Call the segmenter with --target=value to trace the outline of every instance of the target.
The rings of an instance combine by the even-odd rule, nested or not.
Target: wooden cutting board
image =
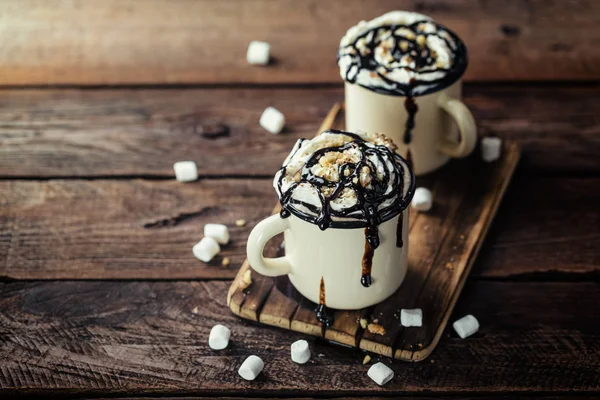
[[[322,337],[331,341],[407,361],[420,361],[429,356],[439,341],[468,275],[519,160],[519,149],[515,143],[505,141],[501,159],[493,163],[483,163],[477,149],[466,159],[454,160],[438,171],[423,177],[417,177],[417,186],[429,187],[434,197],[434,207],[428,213],[410,212],[409,252],[409,267],[405,280],[397,292],[376,306],[354,311],[334,311],[334,325],[326,329],[316,319],[314,310],[316,305],[304,298],[295,290],[286,277],[272,278],[263,276],[252,270],[250,286],[244,289],[240,287],[243,275],[250,267],[246,259],[229,289],[227,301],[232,311],[241,317],[264,324]],[[421,308],[423,312],[423,326],[407,328],[400,326],[400,312],[401,308]],[[336,103],[318,130],[344,129],[344,107]],[[272,257],[281,252],[281,236],[271,241],[264,254]],[[360,319],[364,319],[370,324],[378,325],[385,330],[375,333],[361,327]],[[273,213],[280,211],[277,205]]]

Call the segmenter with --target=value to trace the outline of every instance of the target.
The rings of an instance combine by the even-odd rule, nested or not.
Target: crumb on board
[[[445,268],[449,270],[453,270],[454,268],[452,263],[451,262],[447,262],[445,265]]]
[[[242,227],[246,225],[246,220],[244,219],[239,219],[235,221],[235,225],[239,227]]]
[[[251,271],[249,268],[248,270],[246,270],[242,277],[241,281],[240,279],[239,287],[241,290],[245,290],[247,288],[252,284]]]
[[[198,314],[199,310],[198,306],[197,306],[193,308],[191,312],[194,314]]]
[[[364,358],[362,364],[364,365],[368,364],[371,360],[371,356],[367,354]]]
[[[359,321],[360,325],[362,329],[366,329],[368,324],[368,321],[366,319],[362,318]]]
[[[370,333],[381,335],[385,335],[386,333],[386,331],[384,327],[376,323],[370,323],[372,324],[368,324],[367,328]]]
[[[223,267],[227,267],[230,263],[230,261],[229,257],[224,257],[221,263]]]

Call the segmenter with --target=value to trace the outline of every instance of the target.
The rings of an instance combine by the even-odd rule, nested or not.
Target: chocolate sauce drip
[[[319,300],[319,304],[315,311],[317,320],[322,323],[323,329],[322,333],[325,337],[325,328],[333,325],[334,320],[333,316],[329,312],[326,306],[326,299],[324,278],[322,276],[320,283]]]
[[[405,213],[401,213],[399,216],[397,227],[396,238],[396,245],[399,249],[403,247],[403,214]]]
[[[375,248],[371,246],[368,237],[368,231],[367,233],[368,228],[365,228],[365,234],[367,238],[365,242],[365,247],[363,256],[362,261],[362,265],[361,284],[365,287],[370,287],[372,283],[372,278],[371,274],[372,270],[372,264],[374,253]]]
[[[468,62],[467,52],[464,44],[456,34],[442,25],[430,21],[422,20],[409,25],[382,25],[367,31],[356,38],[355,42],[338,50],[337,58],[348,56],[343,51],[349,47],[351,48],[352,63],[347,67],[344,78],[347,82],[356,83],[372,91],[388,95],[412,97],[416,95],[424,95],[438,91],[451,85],[461,77],[466,69]],[[413,59],[415,64],[414,68],[406,66],[391,68],[387,65],[380,64],[374,59],[375,49],[381,42],[374,40],[380,30],[391,30],[391,35],[394,39],[394,43],[407,42],[408,45],[405,50],[396,45],[390,52],[394,60],[399,60],[404,56],[409,56]],[[419,36],[429,37],[433,35],[444,41],[449,49],[452,49],[454,58],[453,63],[449,68],[435,67],[437,60],[437,55],[427,46],[420,46],[417,42]],[[432,74],[443,72],[442,77],[429,80],[415,80],[405,84],[389,79],[386,75],[398,68],[422,74]],[[371,74],[375,74],[385,83],[387,87],[363,85],[356,80],[361,70],[367,70]],[[423,22],[436,25],[438,32],[427,33],[418,29],[419,24]],[[400,28],[407,28],[415,33],[415,38],[410,39],[395,32]],[[368,51],[363,54],[357,46],[357,42],[365,38]],[[444,37],[438,33],[444,30],[452,40],[454,46]],[[424,71],[423,67],[431,67]]]
[[[407,145],[412,141],[412,131],[415,126],[415,116],[418,110],[418,107],[413,96],[408,96],[410,97],[406,97],[404,104],[408,115],[405,127],[405,131],[403,139],[404,144]]]
[[[410,148],[408,148],[407,151],[406,158],[405,158],[407,165],[411,168],[413,167],[412,154],[410,151]]]

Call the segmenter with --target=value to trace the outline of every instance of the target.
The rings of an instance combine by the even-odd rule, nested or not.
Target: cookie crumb
[[[223,267],[227,267],[230,263],[230,261],[229,257],[224,257],[221,263]]]
[[[235,225],[239,227],[242,227],[246,225],[246,220],[244,219],[239,219],[235,221]]]
[[[198,314],[199,310],[200,309],[196,306],[197,307],[195,307],[190,311],[194,314]]]
[[[242,290],[244,290],[250,286],[252,284],[251,271],[249,268],[244,274],[239,284],[239,288]]]
[[[368,364],[371,360],[371,356],[367,354],[364,358],[362,364],[364,365]]]
[[[368,324],[367,328],[370,333],[381,335],[385,335],[386,333],[386,331],[384,327],[380,325],[375,323],[370,323],[372,324]]]
[[[366,319],[362,318],[359,320],[360,326],[363,328],[361,329],[366,329],[368,324],[368,321]]]

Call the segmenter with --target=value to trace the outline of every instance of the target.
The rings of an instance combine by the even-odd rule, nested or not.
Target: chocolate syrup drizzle
[[[322,323],[323,328],[322,335],[324,338],[325,334],[325,328],[333,325],[334,319],[326,306],[326,296],[324,279],[325,278],[321,277],[319,295],[319,304],[315,310],[317,320]]]
[[[406,146],[412,142],[412,131],[415,125],[415,116],[418,110],[414,97],[424,95],[438,91],[451,85],[461,77],[466,69],[468,62],[467,52],[464,44],[456,34],[442,25],[426,20],[421,20],[409,25],[383,25],[369,30],[357,37],[353,43],[339,49],[337,58],[339,63],[340,57],[347,57],[349,48],[353,59],[352,63],[347,67],[344,78],[347,82],[354,83],[381,94],[396,96],[406,96],[405,107],[408,114],[403,141]],[[391,55],[396,62],[408,54],[414,61],[415,67],[401,66],[391,67],[377,62],[374,57],[376,47],[380,45],[381,40],[376,40],[379,30],[391,30],[391,35],[385,38],[393,37],[394,46]],[[427,46],[420,46],[417,42],[417,36],[427,37],[432,35],[441,38],[453,53],[453,64],[448,68],[434,67],[438,56]],[[424,75],[441,72],[445,74],[440,78],[429,80],[420,80],[412,78],[405,84],[390,79],[385,75],[398,68]],[[370,74],[376,74],[388,87],[364,85],[356,81],[361,70],[368,70]],[[421,23],[433,24],[437,27],[435,32],[426,33],[418,28]],[[394,33],[400,28],[405,28],[410,30],[416,35],[412,40],[400,34]],[[364,55],[357,46],[357,42],[365,38],[367,50]],[[397,44],[404,40],[408,45],[404,52]],[[440,31],[447,33],[452,42],[439,34]]]
[[[468,62],[467,51],[465,45],[456,34],[442,25],[428,20],[422,20],[409,25],[398,24],[394,25],[383,25],[369,30],[357,37],[353,43],[339,49],[337,58],[338,62],[341,57],[347,56],[346,48],[351,47],[353,61],[348,67],[344,78],[347,82],[356,83],[370,90],[387,95],[411,97],[425,95],[442,89],[449,86],[461,77],[466,69]],[[391,35],[385,38],[393,37],[395,45],[391,54],[394,59],[399,61],[403,56],[408,55],[415,61],[415,67],[404,66],[400,67],[391,67],[379,63],[374,59],[375,49],[381,42],[375,39],[379,30],[391,30]],[[426,46],[420,46],[417,42],[417,37],[421,35],[425,37],[436,36],[445,42],[447,46],[453,53],[453,63],[449,68],[433,67],[438,57]],[[406,84],[389,79],[386,75],[397,68],[400,68],[423,75],[444,72],[444,75],[440,78],[429,80],[420,80],[413,78]],[[365,86],[355,81],[363,68],[375,74],[390,87],[386,88],[377,86]],[[394,33],[400,28],[406,28],[414,32],[415,38],[411,40],[404,36]],[[436,32],[427,33],[418,29],[420,23],[432,24],[436,26]],[[357,47],[357,42],[363,38],[367,39],[366,47],[370,50],[363,55]],[[408,45],[406,52],[396,45],[401,41],[406,41]],[[444,30],[452,40],[452,43],[438,33]],[[380,72],[382,68],[384,72]]]

